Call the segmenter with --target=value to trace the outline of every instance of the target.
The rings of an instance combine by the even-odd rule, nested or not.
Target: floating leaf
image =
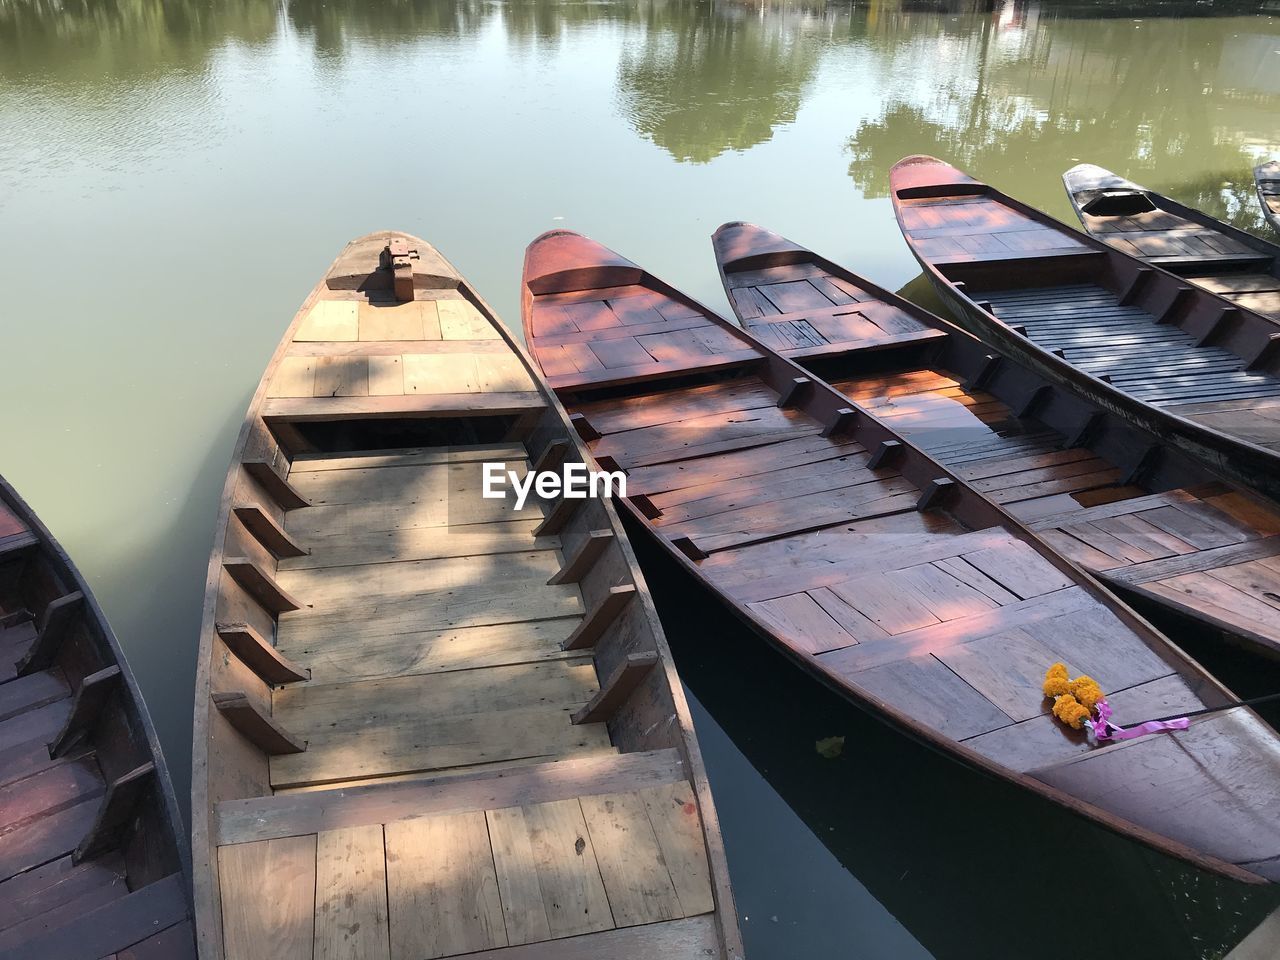
[[[827,759],[834,759],[842,754],[845,738],[844,736],[835,736],[826,738],[816,741],[815,748],[818,754]]]

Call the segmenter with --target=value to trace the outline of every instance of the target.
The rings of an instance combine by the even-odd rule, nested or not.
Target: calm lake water
[[[194,0],[0,0],[0,280],[5,285],[1,467],[75,556],[121,636],[160,728],[180,795],[188,790],[192,683],[202,584],[217,500],[235,432],[267,357],[299,302],[347,238],[383,227],[409,230],[437,243],[515,326],[522,247],[538,232],[562,225],[590,233],[723,311],[708,234],[725,219],[760,221],[895,288],[918,276],[886,199],[888,167],[905,153],[936,153],[1063,219],[1072,219],[1058,175],[1080,159],[1099,163],[1250,229],[1261,229],[1248,172],[1259,156],[1280,154],[1280,4],[1177,3],[1076,7],[1031,3],[460,2]],[[751,958],[1017,958],[1064,954],[1156,959],[1219,957],[1279,899],[1185,869],[916,746],[806,682],[659,561],[648,559],[682,672],[694,696]],[[1172,627],[1244,694],[1280,689],[1280,671],[1220,654]],[[840,757],[820,757],[815,740],[844,735]]]

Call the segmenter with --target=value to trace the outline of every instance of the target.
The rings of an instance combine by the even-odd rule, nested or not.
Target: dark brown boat
[[[627,470],[626,510],[680,563],[752,627],[819,679],[881,717],[956,757],[1149,845],[1226,876],[1253,882],[1280,878],[1280,740],[1254,714],[1241,708],[1194,719],[1187,731],[1097,748],[1047,714],[1041,686],[1047,666],[1058,659],[1097,678],[1106,687],[1121,723],[1232,702],[1229,692],[1097,583],[886,422],[629,261],[580,235],[556,231],[534,240],[526,254],[522,308],[527,339],[600,465]],[[944,332],[916,331],[922,341],[947,339]]]
[[[195,899],[202,957],[212,960],[499,958],[741,960],[742,951],[720,832],[687,706],[643,577],[608,498],[512,501],[486,496],[486,464],[523,474],[583,463],[580,442],[519,344],[457,270],[426,241],[400,233],[377,233],[349,243],[305,300],[270,361],[248,411],[226,480],[208,573],[197,680],[193,764]]]
[[[1245,308],[1280,320],[1280,247],[1137,184],[1094,164],[1080,164],[1063,174],[1064,185],[1082,225],[1090,235],[1119,250],[1178,275]]]
[[[1262,211],[1266,219],[1275,230],[1280,232],[1280,161],[1272,161],[1256,166],[1254,173],[1255,183]]]
[[[1276,498],[1280,491],[1280,324],[1066,226],[935,158],[916,156],[898,162],[890,173],[891,193],[899,223],[911,249],[947,304],[977,336],[1061,386],[1157,435],[1231,479]]]
[[[987,346],[953,324],[778,235],[750,223],[721,226],[712,239],[726,292],[740,322],[751,334],[823,378],[1036,531],[1051,546],[1114,587],[1131,591],[1280,658],[1280,511],[1267,500],[1224,481],[1161,440]]]
[[[83,578],[57,542],[7,483],[0,478],[0,959],[96,960],[117,957],[144,960],[181,960],[195,956],[183,827],[155,731],[119,645]]]

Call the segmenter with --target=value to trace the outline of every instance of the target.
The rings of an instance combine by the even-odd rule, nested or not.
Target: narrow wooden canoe
[[[193,794],[196,911],[202,958],[281,960],[316,957],[629,958],[738,958],[742,953],[719,831],[687,707],[644,581],[608,500],[532,500],[523,506],[482,496],[483,464],[493,462],[518,473],[582,462],[583,452],[555,398],[540,384],[527,356],[477,294],[429,243],[400,233],[378,233],[356,240],[342,252],[291,323],[253,398],[226,482],[209,570],[196,697]]]
[[[1075,231],[932,157],[902,159],[891,171],[891,192],[899,223],[912,250],[944,300],[980,338],[1062,386],[1156,434],[1235,481],[1280,497],[1280,324]]]
[[[0,482],[0,959],[45,958],[88,960],[115,956],[172,960],[195,957],[183,826],[156,734],[123,653],[91,591],[65,552],[8,484]]]
[[[1280,161],[1270,161],[1256,167],[1254,173],[1256,188],[1264,216],[1275,230],[1280,231]]]
[[[1245,308],[1280,320],[1280,247],[1137,184],[1094,164],[1079,164],[1062,175],[1066,189],[1080,221],[1090,235],[1123,252],[1162,267]]]
[[[1275,733],[1250,712],[1236,709],[1194,721],[1185,733],[1096,748],[1046,714],[1041,685],[1045,669],[1058,659],[1099,679],[1109,692],[1120,723],[1229,702],[1229,693],[1140,618],[1010,516],[880,418],[629,261],[580,235],[557,231],[534,240],[526,255],[522,313],[534,357],[550,370],[572,355],[583,365],[577,381],[562,371],[560,394],[599,462],[628,470],[627,509],[674,558],[757,631],[818,678],[871,711],[957,757],[1163,851],[1243,881],[1280,879],[1280,746]],[[642,351],[649,356],[650,377],[637,376]],[[754,354],[730,365],[724,356]]]
[[[1280,510],[1266,500],[1231,484],[1161,440],[987,346],[958,327],[801,246],[754,224],[730,223],[715,232],[713,243],[725,290],[739,320],[752,335],[823,378],[1037,532],[1052,547],[1103,580],[1229,634],[1276,658],[1280,651]]]

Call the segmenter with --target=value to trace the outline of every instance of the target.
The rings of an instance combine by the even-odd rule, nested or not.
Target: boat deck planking
[[[824,681],[927,741],[1123,832],[1237,879],[1276,879],[1280,851],[1280,834],[1271,839],[1278,746],[1274,734],[1248,714],[1203,735],[1237,743],[1248,759],[1242,781],[1228,785],[1188,759],[1176,762],[1188,793],[1231,811],[1198,831],[1091,787],[1077,796],[1058,769],[1071,763],[1082,783],[1120,785],[1110,769],[1093,766],[1113,748],[1096,749],[1047,715],[1041,685],[1046,667],[1059,658],[1097,678],[1113,698],[1119,722],[1226,702],[1229,694],[1158,634],[957,475],[923,453],[904,424],[925,425],[924,416],[884,417],[800,370],[704,309],[702,314],[757,356],[727,371],[696,357],[652,380],[605,391],[589,380],[559,390],[569,410],[590,427],[592,453],[629,471],[628,508],[676,558],[757,629]],[[891,323],[896,309],[868,291],[814,282],[815,272],[783,270],[777,278],[751,275],[775,260],[795,267],[794,253],[770,250],[739,263],[748,282],[730,284],[731,299],[776,311],[781,336],[804,335],[804,301],[830,313],[807,290],[837,289],[848,298],[844,323],[879,339],[893,326],[893,336],[933,334],[903,348],[923,351],[948,336],[922,323]],[[560,291],[621,318],[614,303],[586,299],[609,283],[591,264],[618,270],[618,256],[579,235],[555,232],[535,240],[526,256],[523,316],[535,358],[541,356],[538,320],[543,296]],[[897,379],[883,376],[871,389],[888,404],[919,399],[917,384],[942,380],[919,370]],[[636,295],[688,302],[660,281],[642,272]],[[991,431],[962,403],[939,396],[986,434]],[[819,354],[839,346],[842,334],[806,347]],[[997,404],[977,396],[972,403],[994,418]],[[765,302],[739,292],[752,285]]]
[[[117,642],[82,578],[56,542],[6,483],[0,479],[0,957],[91,957],[185,958],[195,956],[181,822],[155,733]]]
[[[1237,251],[1216,262],[1214,281],[1201,285],[1167,270],[1184,269],[1168,259],[1143,260],[1065,226],[932,157],[910,157],[896,164],[891,176],[895,209],[908,242],[943,298],[976,334],[1010,356],[1150,432],[1164,434],[1182,450],[1241,483],[1271,495],[1280,492],[1280,429],[1276,429],[1280,410],[1280,327],[1253,295],[1270,293],[1270,281],[1248,281],[1234,301],[1221,296],[1230,263],[1241,259]],[[1254,249],[1246,264],[1272,270],[1275,259]],[[1177,249],[1206,256],[1199,231]]]
[[[819,369],[834,387],[927,452],[980,493],[1022,519],[1057,551],[1113,585],[1135,592],[1280,656],[1280,580],[1276,574],[1280,544],[1280,512],[1269,502],[1229,484],[1163,446],[1142,465],[1132,457],[1144,454],[1154,439],[1108,440],[1101,410],[1059,410],[1051,400],[1065,391],[1007,359],[991,368],[979,386],[989,348],[939,318],[761,227],[729,223],[716,232],[715,245],[730,303],[757,302],[752,291],[804,279],[815,289],[839,289],[866,316],[893,316],[895,326],[938,333],[929,353],[908,349],[884,352],[877,331],[849,325],[823,335],[821,344],[791,348],[786,354],[798,363]],[[739,318],[749,332],[768,343],[771,327],[800,321],[765,312]],[[1072,444],[1064,427],[1093,419],[1091,434]],[[1053,412],[1052,425],[1036,417],[1039,411]],[[830,309],[829,302],[811,308],[820,315]]]
[[[1085,230],[1094,237],[1127,254],[1162,267],[1249,310],[1280,320],[1280,247],[1138,185],[1094,164],[1079,164],[1062,175],[1067,192]]]
[[[354,241],[307,300],[263,378],[232,466],[206,606],[204,696],[198,712],[195,806],[208,814],[195,833],[203,956],[222,958],[448,957],[742,956],[719,835],[692,729],[651,604],[610,506],[589,500],[547,530],[555,504],[532,495],[524,507],[482,495],[482,464],[495,463],[520,476],[553,451],[580,460],[562,410],[543,393],[525,359],[480,300],[430,246],[412,237],[413,300],[392,300],[378,262],[388,234]],[[263,682],[224,642],[250,633],[293,673],[286,683]],[[638,584],[635,598],[611,620],[596,622],[594,646],[566,647],[619,584]],[[258,503],[269,515],[275,553],[246,529],[232,503]],[[237,725],[216,704],[229,693],[243,693],[251,716]],[[260,575],[228,576],[225,565],[238,555]],[[246,467],[270,463],[274,497]],[[587,560],[572,564],[589,540]]]

